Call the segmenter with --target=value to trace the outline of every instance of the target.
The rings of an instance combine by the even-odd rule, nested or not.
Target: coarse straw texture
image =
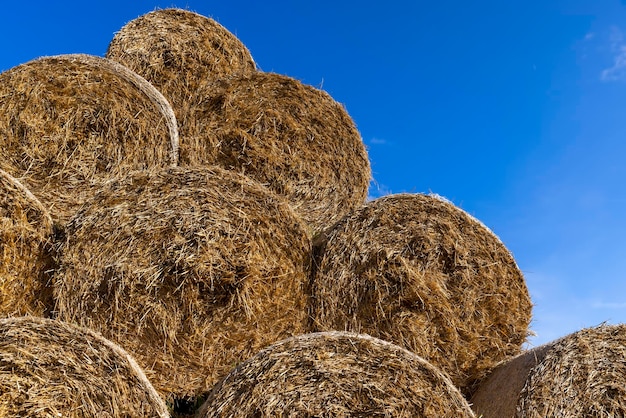
[[[62,224],[73,215],[76,209],[91,193],[92,186],[101,182],[102,178],[124,173],[131,169],[140,169],[177,163],[178,130],[173,111],[162,95],[144,79],[118,63],[104,58],[81,54],[71,54],[37,59],[10,69],[0,74],[0,168],[17,178],[49,209],[54,219]]]
[[[49,319],[30,317],[0,319],[0,417],[12,418],[17,417],[48,418],[56,417],[75,418],[169,418],[165,403],[160,398],[132,357],[121,348],[92,331]]]
[[[315,258],[312,285],[312,309],[316,331],[343,330],[366,333],[398,344],[416,353],[443,370],[466,395],[471,392],[473,384],[502,359],[517,354],[526,338],[531,315],[531,302],[524,279],[511,254],[500,240],[484,225],[451,203],[437,196],[418,194],[399,194],[378,198],[343,219],[314,241]]]
[[[52,305],[50,282],[50,273],[53,268],[53,255],[50,241],[53,234],[53,223],[50,215],[36,197],[17,180],[4,171],[0,169],[0,253],[1,257],[0,264],[0,317],[26,315],[46,316]]]
[[[106,56],[127,66],[145,78],[162,92],[168,99],[179,118],[182,110],[189,106],[189,100],[197,89],[206,83],[238,73],[250,73],[256,71],[256,66],[249,51],[237,37],[214,20],[188,10],[170,8],[152,11],[127,23],[114,37],[109,45]]]
[[[216,167],[179,168],[131,173],[125,178],[109,182],[68,224],[65,239],[59,250],[60,266],[54,281],[57,313],[60,319],[96,329],[106,337],[121,344],[136,357],[161,395],[171,401],[200,397],[236,365],[271,343],[303,332],[308,325],[308,280],[311,262],[311,243],[302,224],[285,201],[245,176]]]
[[[216,164],[245,174],[268,186],[271,190],[287,198],[294,209],[310,226],[313,231],[321,230],[365,202],[371,175],[368,155],[359,133],[345,108],[325,92],[283,75],[259,72],[247,76],[233,77],[216,83],[198,91],[188,114],[181,118],[181,165]]]
[[[626,417],[626,324],[612,325],[604,325],[583,329],[560,339],[528,351],[499,365],[480,386],[472,398],[473,410],[485,418],[529,418],[552,417],[572,418],[577,417]]]
[[[197,415],[198,418],[221,417],[394,417],[474,417],[471,409],[461,394],[444,374],[420,357],[394,344],[365,335],[343,332],[326,332],[302,335],[285,340],[265,349],[235,369],[216,386]]]

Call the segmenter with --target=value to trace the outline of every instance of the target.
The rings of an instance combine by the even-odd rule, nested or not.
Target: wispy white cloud
[[[596,301],[591,304],[592,308],[597,309],[622,310],[626,310],[626,302],[612,302],[600,301]]]
[[[384,145],[388,144],[388,141],[384,139],[373,137],[369,142],[370,144],[375,145]]]
[[[612,27],[610,37],[609,36],[611,50],[613,54],[613,65],[610,67],[605,69],[601,72],[600,79],[605,82],[622,81],[626,81],[626,45],[623,32],[617,27]]]
[[[623,46],[620,51],[615,57],[613,66],[602,71],[601,74],[601,80],[606,82],[617,81],[622,81],[626,80],[626,46]]]

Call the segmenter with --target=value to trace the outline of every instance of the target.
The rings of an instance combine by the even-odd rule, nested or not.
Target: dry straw
[[[86,55],[62,55],[38,59],[13,68],[0,74],[0,168],[17,178],[37,196],[50,210],[54,218],[64,223],[74,212],[80,203],[90,195],[91,186],[98,183],[103,177],[123,173],[131,169],[140,169],[177,163],[178,134],[176,121],[170,106],[160,93],[144,79],[118,63],[102,58]]]
[[[221,417],[306,417],[474,417],[471,409],[461,394],[444,374],[423,359],[398,346],[369,336],[343,332],[327,332],[298,336],[278,343],[265,349],[235,369],[216,386],[197,415],[198,418]]]
[[[345,330],[365,333],[394,342],[413,351],[449,374],[453,382],[467,394],[471,391],[473,382],[483,377],[490,368],[504,358],[518,353],[527,335],[531,312],[531,304],[525,281],[512,256],[499,239],[481,223],[449,202],[433,195],[399,194],[377,199],[346,217],[315,241],[315,272],[312,285],[312,300],[316,331]]]
[[[53,224],[50,215],[36,197],[17,180],[1,169],[0,172],[0,317],[23,315],[46,315],[51,307],[51,291],[49,287],[49,274],[53,266],[53,260],[50,242],[53,232]]]
[[[213,384],[239,363],[273,342],[304,331],[308,324],[307,303],[311,245],[304,226],[286,203],[255,182],[241,175],[218,168],[179,168],[131,173],[125,178],[110,182],[68,223],[65,240],[60,249],[60,269],[55,278],[58,318],[96,329],[134,354],[159,392],[170,400],[193,398],[209,391]]]
[[[266,185],[275,192],[286,197],[296,212],[317,232],[365,202],[370,178],[370,167],[366,149],[352,120],[343,106],[335,101],[325,92],[283,75],[259,72],[248,76],[235,77],[221,81],[198,91],[188,114],[181,118],[181,165],[215,164],[244,173]]]
[[[108,48],[106,56],[125,65],[144,77],[161,91],[170,101],[179,117],[182,110],[189,105],[189,99],[198,88],[204,84],[237,73],[249,73],[256,70],[255,64],[249,52],[242,42],[226,29],[214,20],[190,11],[175,8],[152,11],[129,22],[115,35]]]
[[[486,418],[522,418],[561,417],[565,418],[584,417],[626,417],[626,324],[620,325],[605,325],[584,329],[548,344],[538,347],[499,365],[481,385],[472,399],[473,409]]]
[[[43,417],[89,418],[93,417],[122,418],[168,417],[167,408],[134,360],[121,348],[92,331],[49,319],[30,317],[0,319],[0,417]]]

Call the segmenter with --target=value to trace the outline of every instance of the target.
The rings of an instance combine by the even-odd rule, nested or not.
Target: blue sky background
[[[261,69],[288,75],[327,91],[348,109],[368,146],[375,182],[369,194],[373,197],[400,192],[433,192],[445,196],[489,226],[512,251],[527,280],[535,306],[531,346],[547,342],[571,332],[606,321],[610,323],[626,323],[626,51],[626,4],[617,0],[562,0],[390,1],[369,3],[360,1],[177,1],[95,1],[85,2],[6,2],[0,15],[0,72],[41,56],[68,53],[103,55],[115,32],[132,19],[157,8],[179,6],[216,19],[246,44]]]

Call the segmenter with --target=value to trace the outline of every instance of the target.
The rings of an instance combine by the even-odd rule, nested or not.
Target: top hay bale
[[[105,417],[110,418],[169,418],[166,406],[132,358],[121,348],[92,331],[49,319],[29,317],[0,319],[0,417],[6,418],[19,417],[46,418],[54,417],[77,418]]]
[[[250,53],[240,40],[214,20],[187,10],[171,8],[150,12],[129,22],[115,35],[108,48],[106,57],[119,62],[130,68],[145,78],[155,86],[167,97],[178,116],[189,104],[189,100],[197,89],[204,84],[237,73],[249,73],[255,71],[256,67]]]
[[[0,317],[26,315],[44,316],[52,308],[51,291],[49,287],[49,273],[53,267],[50,239],[53,233],[52,219],[47,211],[34,195],[18,181],[3,170],[0,171]]]
[[[279,195],[285,196],[298,215],[308,223],[313,231],[321,230],[365,202],[370,179],[370,167],[367,153],[358,131],[344,107],[326,93],[284,75],[257,72],[251,75],[235,77],[220,81],[197,92],[189,112],[180,120],[182,139],[180,165],[214,164],[243,173],[264,184]]]
[[[499,239],[481,223],[450,203],[434,195],[400,194],[378,198],[343,219],[315,241],[315,270],[312,283],[312,308],[316,331],[347,330],[366,333],[396,343],[413,351],[443,370],[464,393],[470,393],[475,380],[481,379],[499,360],[518,353],[527,336],[531,313],[531,302],[524,279],[512,256]]]
[[[479,387],[472,399],[473,409],[486,418],[535,418],[556,416],[565,418],[584,417],[626,417],[626,324],[618,325],[603,325],[593,328],[584,329],[555,341],[526,352],[499,365]]]
[[[273,342],[305,331],[309,325],[307,313],[311,244],[304,227],[287,203],[245,176],[216,167],[190,168],[179,167],[131,173],[104,186],[67,225],[66,236],[59,249],[60,266],[54,277],[54,293],[58,318],[97,330],[106,337],[121,344],[137,358],[160,394],[172,400],[193,398],[209,391],[213,384],[239,363]]]
[[[13,68],[0,74],[0,168],[14,176],[33,192],[51,212],[56,221],[65,222],[90,192],[91,186],[105,177],[123,173],[131,169],[140,169],[177,163],[178,133],[177,123],[170,106],[160,93],[144,79],[118,63],[102,58],[80,54],[40,58]]]
[[[198,418],[224,416],[236,418],[269,417],[395,417],[419,418],[474,417],[471,409],[461,394],[444,374],[423,359],[398,346],[369,336],[343,332],[328,332],[297,336],[278,343],[265,349],[235,369],[215,387],[197,414]]]

